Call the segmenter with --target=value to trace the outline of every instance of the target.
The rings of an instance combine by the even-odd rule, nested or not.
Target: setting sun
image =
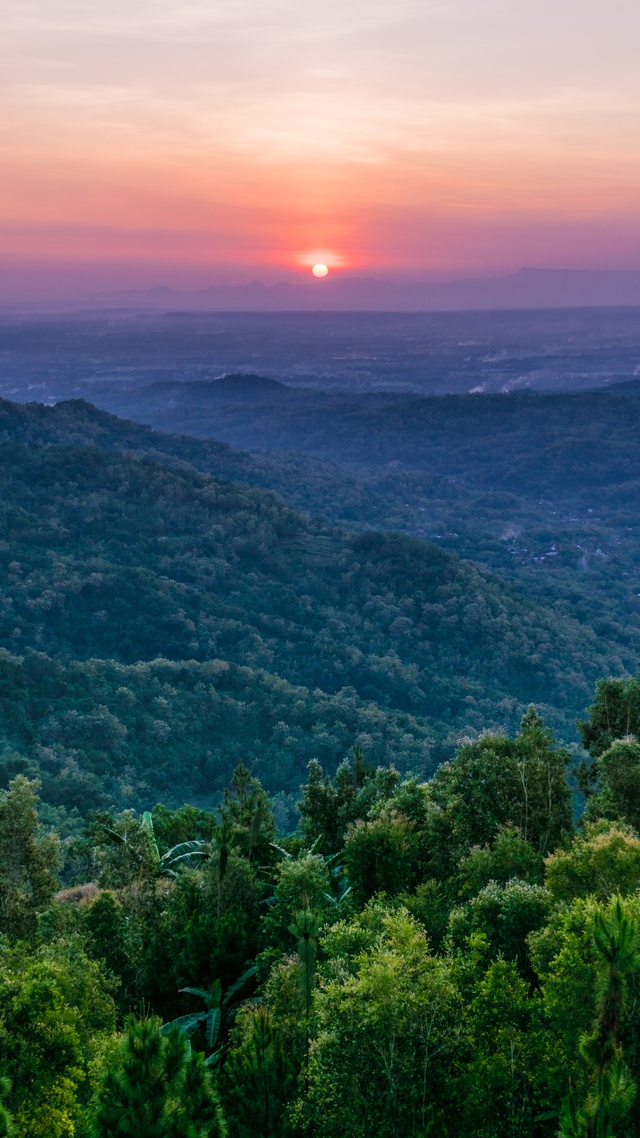
[[[319,278],[326,277],[328,273],[328,267],[324,264],[319,263],[314,265],[312,269],[312,272],[314,276]]]

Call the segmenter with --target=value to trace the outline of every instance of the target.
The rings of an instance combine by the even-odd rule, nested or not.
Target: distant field
[[[516,390],[582,390],[633,377],[640,363],[640,309],[586,309],[428,313],[138,313],[127,310],[22,319],[0,312],[0,396],[21,400],[35,397],[45,402],[81,395],[101,404],[101,391],[168,380],[208,380],[227,372],[252,372],[297,384],[354,390],[414,390],[435,394]]]

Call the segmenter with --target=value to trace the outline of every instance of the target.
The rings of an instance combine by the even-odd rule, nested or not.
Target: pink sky
[[[508,272],[521,266],[640,269],[640,71],[636,58],[640,32],[640,6],[633,0],[349,0],[95,0],[4,0],[0,83],[4,112],[0,134],[0,297],[163,283],[187,288],[225,281],[293,279],[320,259],[334,272],[423,279]]]

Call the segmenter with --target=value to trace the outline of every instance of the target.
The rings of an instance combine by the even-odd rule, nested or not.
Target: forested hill
[[[288,683],[279,676],[219,660],[203,662],[158,660],[128,665],[97,659],[63,664],[40,653],[18,658],[0,651],[0,709],[6,746],[0,761],[0,783],[5,784],[18,773],[39,777],[51,819],[65,825],[94,810],[190,801],[211,805],[217,802],[237,763],[244,762],[266,782],[280,807],[279,825],[285,832],[297,823],[295,805],[308,763],[318,759],[329,771],[357,743],[365,748],[369,763],[432,774],[442,749],[434,735],[434,724],[425,717],[383,708],[345,689],[334,695]]]
[[[47,445],[95,446],[108,451],[118,451],[170,465],[187,464],[206,474],[255,487],[273,490],[299,509],[343,526],[415,531],[416,526],[425,524],[425,510],[435,524],[454,510],[461,524],[470,512],[479,512],[475,497],[446,478],[428,473],[387,470],[381,475],[362,479],[343,467],[308,456],[293,453],[274,455],[237,450],[218,440],[171,433],[118,417],[81,399],[65,401],[52,406],[35,403],[22,404],[0,399],[0,439]]]
[[[130,416],[160,429],[223,440],[238,448],[299,452],[371,472],[396,461],[405,468],[435,471],[485,487],[546,496],[601,490],[639,477],[635,456],[640,425],[640,406],[634,385],[621,384],[610,390],[564,393],[511,392],[506,394],[427,396],[408,393],[354,393],[285,388],[275,397],[257,391],[252,399],[227,396],[226,400],[211,397],[212,383],[192,382],[182,384],[141,386],[133,391],[118,390],[114,385],[95,395],[99,405],[120,415]]]
[[[203,472],[227,479],[291,494],[298,488],[301,504],[317,510],[328,506],[345,480],[336,467],[303,457],[288,456],[287,462],[233,449],[228,444],[212,439],[203,439],[160,431],[133,421],[120,418],[81,399],[69,400],[50,406],[39,403],[18,403],[0,398],[0,440],[52,445],[96,446],[102,449],[122,451],[170,464],[186,463]],[[351,478],[348,483],[355,486],[355,479]]]
[[[639,399],[610,399],[609,435],[606,447],[591,437],[602,428],[589,417],[595,395],[571,396],[566,406],[573,409],[570,426],[579,439],[581,421],[587,424],[591,462],[573,467],[575,448],[570,439],[554,446],[555,462],[564,462],[568,473],[558,477],[553,500],[540,499],[535,477],[520,494],[505,490],[502,469],[510,461],[515,471],[537,467],[544,475],[547,434],[543,413],[548,397],[504,397],[485,403],[484,398],[430,400],[444,423],[450,412],[447,447],[424,447],[419,455],[422,467],[410,470],[408,461],[371,471],[336,465],[304,454],[270,454],[238,452],[215,440],[170,434],[115,417],[79,399],[49,407],[0,401],[0,438],[52,444],[91,445],[153,459],[172,466],[187,463],[203,472],[256,487],[271,488],[296,507],[340,526],[398,530],[435,541],[438,545],[498,573],[520,592],[580,624],[605,644],[624,669],[632,670],[640,654],[640,599],[637,586],[640,558],[640,477],[633,481],[640,451],[640,426],[617,405],[640,407]],[[458,415],[471,415],[474,407],[487,416],[492,430],[484,444],[470,439],[467,426],[458,440],[453,427]],[[441,464],[459,462],[466,453],[470,471],[467,480],[443,472]],[[500,437],[500,414],[509,419],[510,429]],[[246,403],[244,412],[250,421],[260,410]],[[495,463],[495,486],[483,488]],[[385,430],[380,403],[376,431]],[[582,486],[580,491],[571,489],[571,477]],[[485,466],[474,466],[474,453]],[[520,424],[513,408],[524,416]],[[378,448],[370,448],[375,463]],[[336,447],[340,450],[338,420]]]
[[[381,716],[403,712],[420,720],[412,735],[442,742],[463,730],[515,724],[528,702],[534,700],[566,738],[574,718],[587,705],[593,676],[621,665],[607,657],[595,638],[576,624],[512,594],[499,580],[427,542],[400,535],[341,531],[309,520],[272,494],[212,479],[189,468],[176,469],[91,447],[38,446],[5,441],[0,448],[0,554],[2,566],[0,645],[19,657],[37,651],[60,661],[110,659],[126,664],[162,658],[200,662],[217,659],[270,674],[323,698],[344,691],[359,706],[372,703]],[[297,785],[310,749],[307,743],[300,750],[300,765],[285,778],[291,790]],[[303,734],[319,730],[318,720],[302,715],[297,726]],[[432,764],[446,752],[431,745],[423,751],[423,764]],[[207,716],[206,684],[202,685],[203,712],[193,705],[192,716]],[[403,764],[416,766],[416,748],[409,744]],[[278,684],[269,680],[272,701],[279,704]],[[38,736],[37,746],[50,745],[45,733]],[[212,747],[225,751],[224,735]],[[131,729],[119,718],[123,738]],[[122,768],[132,763],[124,748]],[[275,723],[272,707],[263,722]]]
[[[193,1138],[361,1138],[364,1133],[384,1138],[497,1138],[639,1138],[640,1106],[635,1091],[640,1062],[640,677],[601,679],[585,719],[596,675],[623,669],[614,640],[565,615],[568,596],[547,607],[516,593],[486,570],[415,535],[333,526],[301,512],[271,491],[195,470],[188,455],[246,479],[277,473],[293,496],[295,464],[234,454],[221,444],[160,436],[78,404],[56,408],[1,406],[5,430],[0,446],[0,1134],[22,1138]],[[421,471],[410,485],[459,527],[482,508],[482,494]],[[301,461],[308,495],[333,481],[343,507],[360,486]],[[374,479],[360,499],[381,509],[416,509],[416,498],[377,497]],[[574,768],[568,742],[576,725],[590,762]],[[584,794],[585,815],[575,819],[575,775]]]

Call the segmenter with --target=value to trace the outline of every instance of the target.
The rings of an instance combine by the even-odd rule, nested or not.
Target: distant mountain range
[[[325,280],[267,285],[257,281],[244,285],[218,285],[191,292],[177,290],[164,286],[147,290],[129,290],[90,295],[74,304],[75,308],[106,309],[131,308],[140,309],[194,311],[450,311],[465,309],[505,309],[640,306],[640,271],[557,270],[525,268],[506,276],[438,283],[402,282],[343,276],[331,277]]]

